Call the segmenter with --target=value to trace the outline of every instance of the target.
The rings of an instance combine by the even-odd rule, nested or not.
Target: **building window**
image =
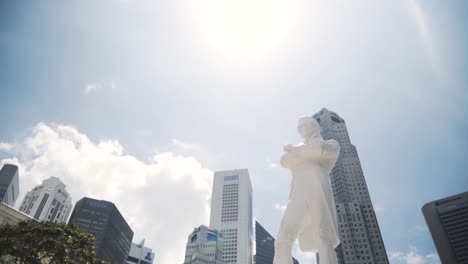
[[[333,116],[331,117],[332,121],[334,121],[336,123],[341,123],[341,121],[337,118]]]
[[[239,176],[237,175],[233,175],[231,176],[224,176],[224,180],[227,181],[239,180]]]

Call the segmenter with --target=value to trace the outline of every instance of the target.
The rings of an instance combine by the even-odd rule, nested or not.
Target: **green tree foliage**
[[[42,223],[30,220],[13,225],[8,225],[0,226],[0,256],[4,257],[8,256],[13,259],[13,263],[22,264],[103,264],[107,263],[96,257],[94,246],[94,236],[83,232],[75,225],[70,225],[51,223]]]

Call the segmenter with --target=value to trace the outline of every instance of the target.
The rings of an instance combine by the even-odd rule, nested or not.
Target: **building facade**
[[[357,151],[355,146],[351,144],[345,121],[335,113],[326,109],[322,109],[319,113],[312,115],[320,124],[322,136],[325,140],[334,139],[339,142],[341,149],[337,162],[331,173],[331,182],[336,209],[337,218],[337,222],[341,243],[337,250],[338,259],[340,264],[385,264],[389,263],[385,248],[376,216],[371,200],[366,183]]]
[[[80,229],[93,235],[96,239],[95,243],[96,255],[102,259],[108,261],[113,264],[122,264],[127,263],[128,254],[130,249],[134,233],[114,204],[107,201],[97,200],[86,197],[77,202],[70,218],[69,224],[76,224]]]
[[[252,188],[248,170],[243,169],[241,170],[236,170],[215,172],[214,177],[211,205],[210,228],[218,230],[222,233],[224,241],[223,254],[223,259],[226,264],[232,263],[241,264],[253,264],[253,228],[252,205]]]
[[[154,261],[154,255],[155,255],[152,251],[152,249],[144,246],[145,240],[143,240],[138,244],[132,243],[128,256],[127,260],[127,264],[152,264]]]
[[[2,203],[0,203],[0,225],[11,224],[13,225],[18,223],[19,222],[29,220],[33,219],[31,217],[21,212],[6,204]]]
[[[441,263],[451,263],[468,264],[468,192],[464,192],[456,195],[435,201],[426,204],[422,207],[422,211],[439,255]]]
[[[186,252],[184,260],[184,264],[224,264],[223,257],[223,239],[221,234],[215,229],[211,229],[203,225],[194,229],[189,236],[186,248]]]
[[[10,164],[5,164],[0,171],[0,202],[8,205],[13,207],[19,194],[19,183],[18,166]]]
[[[62,223],[66,223],[72,208],[72,203],[71,198],[66,189],[65,184],[61,182],[59,178],[55,177],[51,177],[43,181],[42,184],[37,186],[26,194],[19,208],[19,210],[40,221]]]
[[[273,264],[274,255],[275,253],[275,249],[274,244],[275,240],[271,234],[262,226],[255,220],[255,238],[256,244],[255,242],[256,247],[254,259],[254,264]],[[300,264],[297,260],[293,258],[293,264]]]

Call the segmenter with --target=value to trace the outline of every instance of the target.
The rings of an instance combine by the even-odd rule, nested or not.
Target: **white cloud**
[[[108,82],[101,82],[89,83],[85,84],[84,88],[83,89],[85,95],[88,95],[97,90],[108,89],[112,90],[110,91],[114,91],[117,89],[117,85],[115,81],[113,80],[112,80]]]
[[[429,230],[427,226],[423,225],[416,225],[415,228],[416,231],[421,232],[429,232]]]
[[[84,93],[87,95],[96,90],[99,86],[99,84],[95,83],[89,83],[84,86]]]
[[[111,80],[110,85],[111,90],[115,90],[117,87],[116,83],[114,82],[116,81],[112,81]]]
[[[267,157],[266,160],[268,167],[274,169],[274,168],[278,168],[279,166],[278,164],[272,161],[270,157]]]
[[[200,146],[196,144],[192,143],[188,143],[178,139],[172,139],[172,145],[183,150],[191,150],[199,148]]]
[[[433,263],[440,264],[440,259],[437,253],[433,252],[434,253],[430,253],[425,256],[425,258],[430,262],[428,263]]]
[[[13,148],[13,144],[2,142],[0,142],[0,151],[8,151],[12,149]]]
[[[283,204],[276,203],[274,206],[275,209],[280,210],[283,214],[284,212],[285,211],[287,206],[285,205],[281,205]]]
[[[194,157],[178,155],[173,152],[165,152],[154,155],[149,162],[142,161],[131,155],[125,153],[124,149],[116,140],[104,140],[95,142],[72,126],[38,123],[31,133],[15,145],[12,151],[19,154],[20,160],[10,159],[1,161],[21,163],[20,171],[21,191],[22,196],[35,185],[53,175],[62,179],[75,202],[85,196],[114,202],[135,232],[134,241],[146,238],[148,245],[153,248],[157,256],[157,264],[173,264],[182,262],[185,252],[185,245],[187,237],[194,227],[203,224],[208,224],[209,214],[209,198],[211,191],[212,171],[206,168]]]
[[[385,210],[385,208],[381,206],[377,205],[374,207],[374,211],[378,213],[384,212]]]
[[[391,263],[400,264],[440,264],[440,261],[437,254],[435,253],[430,253],[426,255],[420,254],[416,248],[414,247],[410,247],[410,251],[408,252],[403,252],[399,251],[397,252],[390,252],[388,253],[389,259]]]

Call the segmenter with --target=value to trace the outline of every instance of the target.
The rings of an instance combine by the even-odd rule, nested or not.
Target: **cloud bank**
[[[183,262],[187,237],[194,227],[203,224],[208,224],[209,214],[209,198],[211,193],[212,171],[204,167],[195,157],[168,152],[158,153],[144,161],[126,153],[117,140],[104,140],[94,141],[74,127],[63,125],[38,123],[27,136],[18,142],[1,144],[0,152],[12,158],[3,159],[0,163],[13,163],[20,166],[20,196],[16,204],[17,208],[26,192],[50,176],[57,176],[65,183],[74,203],[85,196],[114,202],[134,231],[134,242],[145,237],[148,244],[156,253],[156,264],[178,264]]]

